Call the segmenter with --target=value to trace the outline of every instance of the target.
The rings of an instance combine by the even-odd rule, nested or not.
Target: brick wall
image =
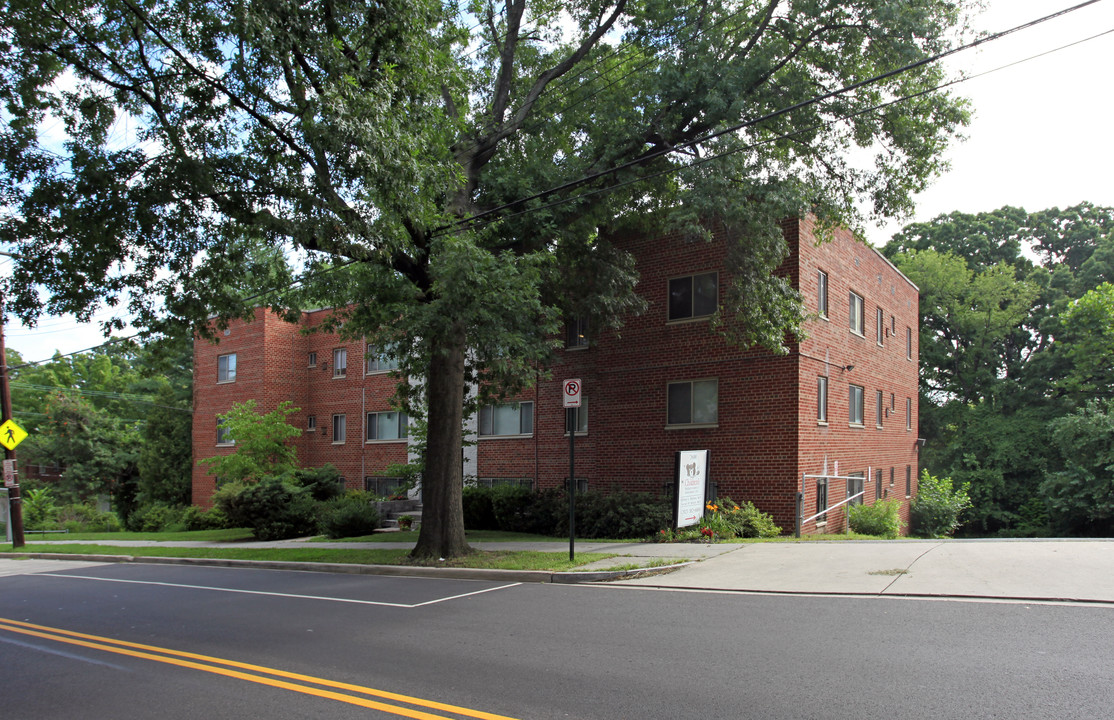
[[[588,432],[576,436],[576,477],[588,479],[590,488],[660,492],[671,482],[676,450],[710,449],[709,475],[720,495],[754,502],[787,531],[793,529],[803,474],[867,472],[867,468],[883,469],[883,496],[901,499],[906,521],[905,467],[916,480],[917,289],[878,253],[843,230],[817,245],[813,223],[793,220],[782,225],[792,253],[779,270],[800,289],[810,312],[817,314],[818,269],[828,273],[828,314],[806,322],[808,337],[784,356],[733,347],[710,330],[707,318],[669,322],[667,316],[669,279],[715,271],[721,303],[726,282],[723,239],[694,243],[677,236],[623,238],[620,243],[638,258],[639,292],[650,304],[645,314],[627,319],[620,333],[602,332],[591,347],[565,350],[552,369],[552,380],[542,381],[516,399],[534,402],[533,434],[478,438],[475,473],[479,477],[532,478],[538,488],[562,486],[568,474],[568,444],[560,385],[565,378],[581,378],[588,415]],[[302,408],[294,421],[304,428],[309,414],[316,415],[318,432],[299,438],[299,457],[306,467],[334,463],[351,487],[361,487],[363,476],[381,474],[388,463],[406,462],[406,442],[364,442],[366,413],[389,410],[396,380],[387,374],[364,375],[364,343],[342,341],[330,333],[305,333],[259,311],[254,324],[237,324],[219,346],[196,345],[195,458],[227,450],[215,449],[215,415],[238,399],[261,398],[264,411],[286,398]],[[715,423],[670,426],[667,420],[667,391],[671,381],[717,382],[717,417]],[[216,385],[216,355],[234,351],[241,355],[236,383]],[[864,389],[864,423],[849,423],[848,388],[852,383]],[[861,334],[849,330],[849,292],[863,297],[865,321]],[[201,469],[194,469],[195,502],[205,505],[214,483]],[[828,422],[817,421],[817,376],[828,377]],[[843,530],[843,512],[830,512],[825,526],[810,523],[804,530]],[[344,414],[348,433],[344,443],[332,442],[332,416]],[[815,480],[804,483],[805,516],[816,511]],[[347,374],[336,377],[332,353],[341,347],[347,351]],[[328,314],[323,310],[306,315],[301,326],[315,329]],[[830,480],[829,504],[844,498],[843,481]],[[885,407],[881,427],[875,420],[875,398],[881,390]],[[876,310],[882,308],[885,333],[878,344]],[[867,503],[875,500],[874,475],[864,485]],[[905,415],[906,399],[912,406],[908,430]],[[906,354],[906,329],[911,333],[910,358]],[[316,353],[316,367],[309,367],[310,352]]]

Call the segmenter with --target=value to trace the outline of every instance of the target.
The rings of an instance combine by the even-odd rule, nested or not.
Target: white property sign
[[[563,408],[577,408],[581,407],[581,402],[582,384],[580,379],[568,379],[563,382]]]
[[[675,528],[681,528],[697,524],[703,518],[705,509],[709,450],[695,450],[693,451],[677,451],[676,456],[676,502],[674,518]]]

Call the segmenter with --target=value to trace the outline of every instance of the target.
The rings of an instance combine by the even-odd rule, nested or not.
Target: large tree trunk
[[[465,539],[462,505],[463,480],[461,459],[465,364],[467,338],[463,323],[458,322],[443,343],[435,350],[431,359],[427,380],[428,414],[427,445],[422,486],[423,509],[419,538],[411,556],[421,559],[458,557],[472,552]]]

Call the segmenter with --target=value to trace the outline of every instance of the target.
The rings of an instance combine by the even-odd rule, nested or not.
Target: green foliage
[[[706,506],[706,512],[699,525],[701,530],[707,529],[711,531],[713,539],[755,538],[778,537],[781,533],[781,528],[774,524],[772,516],[759,510],[751,502],[735,503],[730,497],[722,497],[714,500]]]
[[[343,494],[344,490],[340,483],[341,477],[335,467],[330,464],[318,468],[300,468],[294,471],[293,478],[295,484],[307,489],[314,501],[329,501]]]
[[[381,518],[373,504],[371,495],[361,491],[353,491],[322,504],[319,513],[319,530],[329,538],[357,537],[370,534],[381,526]]]
[[[229,430],[236,449],[230,454],[207,458],[198,462],[208,468],[209,472],[229,482],[255,483],[267,478],[295,472],[298,468],[295,448],[289,441],[303,432],[287,423],[287,417],[298,411],[289,400],[281,402],[275,410],[262,414],[255,410],[255,400],[249,400],[235,405],[220,419],[220,426]]]
[[[307,489],[296,486],[279,478],[268,477],[251,484],[231,483],[220,489],[214,497],[214,502],[226,519],[229,527],[246,527],[251,529],[254,537],[260,540],[276,540],[315,534],[317,526],[314,501]]]
[[[1033,213],[1012,206],[976,215],[954,213],[904,228],[883,250],[921,288],[921,303],[919,436],[926,439],[920,464],[931,473],[970,487],[971,509],[964,514],[963,534],[1029,536],[1048,533],[1051,520],[1057,532],[1101,532],[1102,525],[1065,511],[1073,488],[1081,492],[1080,503],[1089,501],[1085,484],[1067,482],[1061,471],[1079,479],[1065,464],[1074,453],[1048,441],[1059,419],[1075,414],[1088,399],[1113,394],[1114,296],[1106,283],[1114,282],[1114,208],[1084,204],[1064,209],[1053,208]]]
[[[27,529],[46,529],[48,524],[53,521],[57,510],[53,493],[49,488],[27,488],[21,493],[24,524]]]
[[[1050,423],[1051,441],[1060,450],[1058,468],[1048,470],[1040,490],[1046,500],[1054,529],[1061,533],[1109,536],[1114,535],[1114,401],[1091,401],[1075,412]]]
[[[122,524],[114,512],[103,512],[88,504],[71,504],[58,508],[55,514],[55,520],[57,525],[71,533],[82,532],[116,532],[122,530]]]
[[[568,535],[568,498],[566,492],[555,490],[534,491],[520,486],[503,485],[492,487],[469,487],[464,490],[464,520],[468,530],[497,530],[562,537]],[[647,537],[670,522],[671,512],[668,503],[650,494],[615,491],[608,493],[592,491],[578,494],[576,500],[576,536],[583,539]]]
[[[969,486],[965,484],[955,488],[951,478],[937,478],[924,469],[919,480],[917,494],[910,504],[911,529],[914,534],[926,537],[937,538],[950,536],[960,524],[960,515],[972,505],[968,493]]]
[[[877,500],[872,505],[862,504],[853,505],[848,509],[849,523],[852,531],[856,533],[894,539],[900,536],[903,523],[900,518],[901,502],[895,499]]]

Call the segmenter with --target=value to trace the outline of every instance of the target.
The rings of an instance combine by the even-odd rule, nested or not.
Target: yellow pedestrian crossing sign
[[[9,450],[14,450],[29,434],[12,420],[9,419],[0,426],[0,445]]]

